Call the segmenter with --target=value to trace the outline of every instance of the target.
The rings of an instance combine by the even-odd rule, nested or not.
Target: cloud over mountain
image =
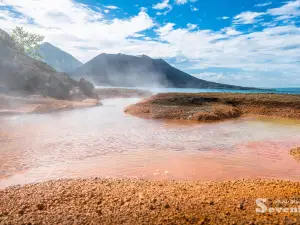
[[[278,80],[287,75],[296,79],[299,70],[300,54],[300,35],[299,31],[300,1],[298,0],[271,2],[264,2],[259,5],[255,4],[250,8],[236,8],[235,13],[229,11],[221,12],[213,18],[205,19],[215,14],[213,6],[217,4],[213,0],[208,2],[198,1],[153,0],[150,4],[137,3],[136,9],[129,10],[126,5],[119,5],[112,1],[110,5],[106,6],[100,4],[88,5],[68,0],[53,0],[50,5],[47,0],[29,0],[25,1],[13,0],[2,0],[0,7],[0,25],[4,30],[9,31],[16,25],[22,25],[30,31],[39,33],[47,37],[47,41],[70,53],[80,60],[85,62],[102,52],[109,53],[120,53],[135,55],[145,54],[157,58],[163,58],[176,65],[187,72],[198,74],[199,70],[213,68],[225,68],[225,72],[232,69],[240,69],[244,71],[251,71],[254,77],[258,74],[265,74],[260,78],[267,83],[270,78],[274,79],[274,74],[278,74]],[[199,10],[195,12],[191,12],[191,5]],[[178,59],[185,59],[185,63],[178,63]],[[238,84],[235,80],[231,80],[234,84]],[[286,86],[292,84],[287,82]],[[218,1],[218,5],[223,3]]]

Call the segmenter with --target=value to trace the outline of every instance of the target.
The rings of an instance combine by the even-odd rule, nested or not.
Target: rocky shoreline
[[[35,113],[36,114],[47,113],[59,111],[64,111],[69,110],[86,108],[91,107],[99,106],[102,104],[96,99],[86,99],[82,101],[77,101],[59,100],[47,97],[37,96],[20,97],[5,95],[0,94],[0,116],[10,115],[31,114]]]
[[[299,147],[292,149],[290,152],[290,154],[296,159],[294,160],[300,161],[300,147]]]
[[[263,94],[222,93],[167,93],[165,94],[158,94],[153,96],[134,105],[129,106],[125,110],[126,113],[143,118],[156,119],[175,119],[201,121],[216,121],[230,118],[234,118],[246,115],[257,115],[278,117],[300,119],[300,95]]]
[[[63,100],[56,99],[48,97],[44,97],[40,95],[25,95],[24,97],[20,97],[20,93],[12,94],[11,93],[5,94],[0,94],[0,115],[2,116],[6,115],[29,114],[33,114],[48,113],[58,111],[62,111],[92,107],[98,106],[102,106],[101,100],[116,98],[142,98],[151,96],[151,92],[146,91],[142,90],[129,89],[117,88],[96,88],[92,87],[88,89],[91,93],[89,93],[90,96],[94,96],[94,98],[88,98],[84,97],[79,99]],[[81,89],[85,90],[84,87]]]
[[[89,179],[67,180],[60,180],[22,186],[11,187],[0,191],[0,224],[105,224],[298,224],[300,220],[300,215],[299,211],[293,213],[281,210],[285,208],[295,207],[299,210],[300,183],[296,182],[272,180],[244,180],[220,182],[182,181],[156,181],[134,180],[117,180],[93,178]],[[258,213],[255,209],[264,210],[255,203],[258,198],[265,198],[267,210],[271,207],[281,211],[277,213],[270,211],[266,213]],[[289,204],[283,201],[291,201]]]

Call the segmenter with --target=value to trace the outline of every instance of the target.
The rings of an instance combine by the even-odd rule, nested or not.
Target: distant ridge
[[[74,57],[68,53],[58,48],[47,42],[46,42],[41,45],[39,52],[43,57],[43,61],[55,69],[56,71],[61,72],[66,72],[66,73],[70,72],[74,70],[78,67],[82,65],[82,63]]]
[[[233,89],[250,90],[256,88],[250,88],[224,84],[206,81],[206,80],[199,79],[188,74],[173,67],[163,60],[161,59],[153,59],[146,55],[136,56],[121,54],[104,54],[104,53],[97,56],[88,62],[74,70],[74,71],[69,74],[75,78],[84,77],[93,81],[95,85],[110,86],[136,87],[147,86],[169,87],[180,88],[198,88]]]

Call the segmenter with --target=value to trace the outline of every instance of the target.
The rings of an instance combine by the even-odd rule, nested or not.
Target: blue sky
[[[199,78],[218,82],[238,85],[264,87],[300,87],[300,0],[200,0],[98,0],[50,0],[0,0],[0,28],[9,32],[16,26],[23,26],[29,31],[43,34],[49,42],[70,53],[83,62],[87,61],[101,53],[122,53],[136,55],[145,54],[155,58],[163,58],[174,66]]]

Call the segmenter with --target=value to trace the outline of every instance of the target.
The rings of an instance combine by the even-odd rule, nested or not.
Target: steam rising
[[[104,86],[137,87],[142,87],[159,88],[172,86],[163,70],[164,60],[154,60],[149,57],[143,55],[139,57],[132,56],[120,54],[116,55],[105,54],[101,54],[90,61],[70,74],[78,78],[82,76],[91,81],[96,85]]]

